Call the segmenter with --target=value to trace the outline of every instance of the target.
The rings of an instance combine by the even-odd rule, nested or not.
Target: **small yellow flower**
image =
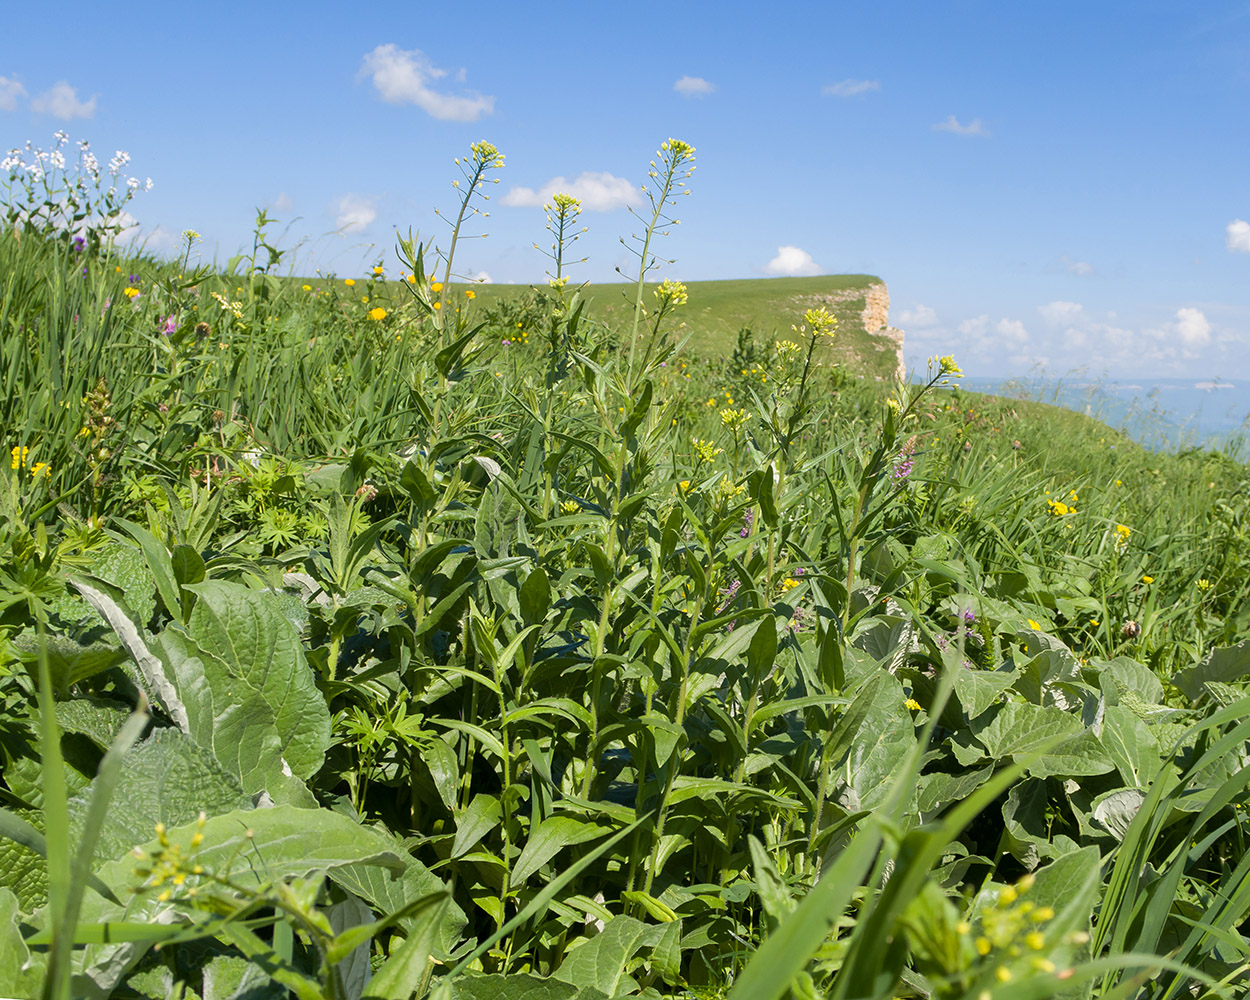
[[[376,276],[382,276],[384,272],[382,265],[378,265],[373,267],[373,274]]]
[[[415,284],[417,279],[415,275],[410,274],[405,277],[406,281],[411,284]]]
[[[680,493],[685,494],[690,493],[692,486],[691,480],[684,480],[679,482],[678,487]]]
[[[736,433],[743,428],[750,419],[751,415],[744,409],[737,409],[727,408],[720,411],[721,425]]]
[[[26,465],[29,449],[27,447],[15,446],[11,451],[11,469],[16,470]]]
[[[444,286],[442,282],[438,281],[434,281],[431,285],[431,291],[436,293],[441,292]]]
[[[1042,950],[1045,945],[1045,936],[1039,931],[1031,931],[1025,935],[1024,939],[1027,946],[1031,949],[1037,951]]]
[[[1202,578],[1197,581],[1196,585],[1199,590],[1203,592],[1209,591],[1212,585],[1209,580],[1210,579]]]
[[[799,581],[789,577],[786,577],[782,583],[782,589],[784,593],[799,586]]]
[[[386,318],[387,313],[386,309],[379,307],[375,307],[368,312],[368,317],[374,321],[380,321]]]
[[[440,310],[442,307],[442,303],[440,302],[435,302],[432,307],[436,310]]]
[[[31,474],[32,478],[46,477],[50,475],[50,465],[45,462],[36,462],[31,469]]]
[[[1155,578],[1149,575],[1143,575],[1141,579],[1142,583],[1148,585],[1153,583]]]
[[[344,280],[344,284],[349,287],[353,287],[356,283],[354,279],[349,278]]]
[[[308,292],[312,290],[311,285],[305,284],[301,286],[302,291]]]
[[[995,975],[998,981],[1005,983],[1011,980],[1012,974],[1008,968],[1004,966],[1001,966],[996,969]]]
[[[947,355],[939,358],[940,375],[949,376],[958,378],[963,376],[962,370],[955,361],[953,356]]]
[[[912,698],[907,698],[905,701],[905,707],[913,711],[918,711],[922,710],[922,706],[919,702]],[[960,926],[967,926],[965,923]],[[965,931],[961,933],[967,933]]]
[[[988,954],[991,949],[991,942],[986,938],[982,936],[977,938],[975,941],[975,947],[979,955],[984,956]]]
[[[1041,631],[1042,627],[1039,623],[1030,618],[1028,620],[1028,624],[1030,628],[1036,631]]]
[[[561,502],[560,507],[561,512],[566,515],[573,515],[579,513],[582,508],[579,502],[572,500]]]
[[[139,289],[129,286],[124,289],[123,293],[127,298],[132,299],[140,294]]]

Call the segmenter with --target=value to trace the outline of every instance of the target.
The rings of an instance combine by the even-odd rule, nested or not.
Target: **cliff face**
[[[906,371],[903,355],[904,331],[889,326],[889,296],[888,287],[883,283],[876,283],[868,287],[865,293],[865,304],[861,315],[864,329],[870,336],[884,337],[892,343],[896,358],[895,375],[900,380],[906,379]]]

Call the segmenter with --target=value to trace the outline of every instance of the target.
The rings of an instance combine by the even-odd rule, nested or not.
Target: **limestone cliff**
[[[889,326],[889,288],[883,283],[874,283],[866,289],[864,299],[864,308],[861,314],[864,330],[871,336],[878,336],[886,338],[892,342],[897,359],[895,373],[899,380],[906,379],[906,370],[903,358],[904,331]]]

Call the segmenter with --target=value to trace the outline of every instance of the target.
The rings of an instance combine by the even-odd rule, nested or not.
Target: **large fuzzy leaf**
[[[1207,682],[1227,683],[1239,680],[1250,673],[1250,638],[1232,647],[1213,648],[1199,663],[1174,675],[1171,682],[1192,701],[1196,701],[1203,695]]]
[[[9,997],[36,996],[42,981],[43,956],[32,956],[17,925],[18,909],[18,900],[8,889],[0,888],[0,994]]]
[[[610,998],[636,990],[638,985],[627,973],[631,961],[640,950],[654,947],[664,932],[664,926],[647,925],[636,919],[625,915],[620,915],[607,922],[602,931],[588,942],[574,949],[563,962],[553,978],[565,981],[579,988],[594,988]]]
[[[157,822],[173,827],[192,822],[202,810],[210,816],[233,810],[250,808],[251,803],[236,779],[224,771],[212,754],[178,731],[169,729],[155,731],[151,737],[125,754],[123,770],[113,792],[111,805],[99,836],[98,858],[111,858],[150,839]],[[71,825],[84,818],[91,792],[89,787],[68,802]]]
[[[330,738],[330,714],[303,653],[298,632],[267,595],[233,583],[210,581],[185,588],[199,596],[187,626],[171,624],[154,643],[185,708],[189,735],[212,751],[225,769],[237,777],[248,794],[266,791],[276,801],[307,801],[305,792],[290,778],[309,779],[321,766]]]

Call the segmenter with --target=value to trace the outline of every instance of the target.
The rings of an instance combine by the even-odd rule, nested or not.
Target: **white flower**
[[[121,168],[129,162],[131,156],[126,152],[119,149],[109,163],[110,172],[116,174],[120,172]]]
[[[58,150],[52,153],[50,157],[50,161],[53,167],[57,169],[63,169],[65,165],[65,160],[63,154]]]
[[[129,177],[126,183],[128,187],[132,190],[136,190],[140,185],[140,180],[136,177]]]
[[[62,145],[69,140],[69,135],[62,130],[59,130],[54,133],[54,137],[57,141],[58,146]]]

